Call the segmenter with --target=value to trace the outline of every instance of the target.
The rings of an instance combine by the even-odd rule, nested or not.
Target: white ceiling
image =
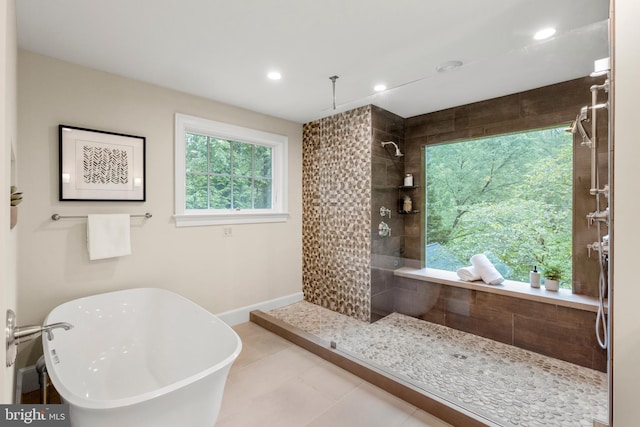
[[[374,104],[407,118],[413,116],[584,76],[592,73],[594,60],[608,56],[608,0],[232,0],[18,0],[17,5],[19,47],[64,60],[298,122],[303,123],[366,104]],[[536,42],[531,38],[540,27],[555,26],[559,32],[549,40]],[[446,73],[437,73],[436,66],[448,60],[463,60],[463,67]],[[332,108],[332,87],[329,76],[339,75],[336,85],[336,112]],[[267,80],[266,73],[278,69],[284,77],[279,81]],[[375,94],[372,86],[382,81],[389,90]]]

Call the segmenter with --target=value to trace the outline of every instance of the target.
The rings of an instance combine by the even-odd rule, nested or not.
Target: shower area
[[[359,373],[364,368],[382,387],[403,390],[404,398],[455,425],[526,426],[574,425],[579,426],[608,425],[608,327],[607,323],[608,263],[608,78],[604,73],[495,99],[405,119],[371,104],[303,125],[303,289],[305,301],[261,315],[257,322],[290,336],[300,334],[318,353],[335,362],[338,355],[348,361],[342,366]],[[424,275],[425,219],[424,149],[425,145],[526,128],[541,128],[564,123],[573,135],[573,292],[550,298],[535,298],[460,285],[450,278]]]

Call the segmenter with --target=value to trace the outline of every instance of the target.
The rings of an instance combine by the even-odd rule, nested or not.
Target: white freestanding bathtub
[[[69,330],[55,329],[52,341],[44,333],[42,339],[47,370],[51,380],[64,402],[69,404],[71,426],[76,427],[174,426],[213,427],[218,416],[226,379],[231,366],[241,350],[241,340],[233,330],[221,320],[198,305],[172,292],[152,288],[119,291],[82,298],[62,304],[51,311],[44,323],[68,322],[74,326]]]

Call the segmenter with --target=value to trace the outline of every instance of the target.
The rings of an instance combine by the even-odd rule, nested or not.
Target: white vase
[[[546,290],[551,291],[558,291],[559,287],[559,282],[558,280],[545,278],[545,283],[544,283]]]

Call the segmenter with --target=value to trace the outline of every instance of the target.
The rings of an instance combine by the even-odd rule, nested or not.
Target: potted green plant
[[[561,271],[558,265],[553,264],[549,264],[544,268],[545,286],[546,290],[553,291],[558,291],[559,287],[559,282],[561,278]]]

